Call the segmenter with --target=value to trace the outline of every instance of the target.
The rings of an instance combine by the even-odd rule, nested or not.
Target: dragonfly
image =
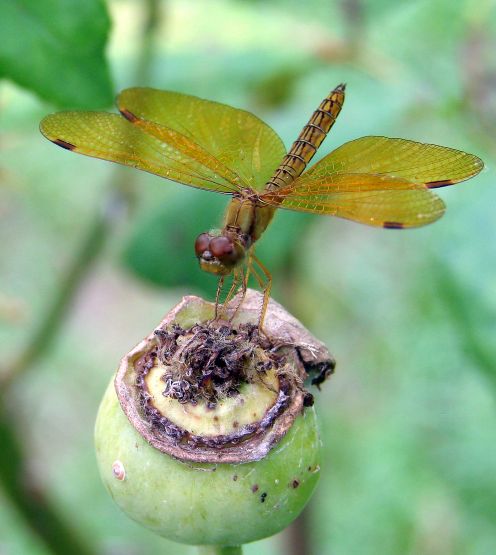
[[[456,149],[399,138],[367,136],[344,143],[309,168],[309,164],[339,115],[345,99],[345,84],[340,84],[322,101],[287,152],[281,139],[273,129],[252,113],[223,104],[176,92],[136,87],[123,90],[117,97],[118,114],[102,112],[68,111],[49,115],[42,120],[39,128],[45,137],[64,149],[133,167],[189,186],[230,196],[222,228],[200,233],[193,246],[201,269],[219,277],[214,313],[217,318],[225,277],[232,275],[232,283],[223,303],[225,307],[239,290],[242,303],[251,274],[264,292],[259,322],[261,330],[269,301],[272,279],[270,272],[255,254],[255,245],[267,228],[278,208],[335,216],[376,227],[399,229],[419,227],[437,221],[445,212],[445,203],[431,190],[470,179],[483,169],[483,161],[476,156]]]

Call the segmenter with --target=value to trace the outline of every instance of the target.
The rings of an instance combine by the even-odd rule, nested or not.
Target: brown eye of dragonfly
[[[215,257],[221,259],[234,253],[234,245],[232,241],[228,238],[224,236],[214,237],[210,242],[209,249]]]
[[[208,234],[206,233],[201,233],[197,238],[195,242],[195,252],[197,256],[197,257],[201,257],[204,252],[209,249],[210,238]]]

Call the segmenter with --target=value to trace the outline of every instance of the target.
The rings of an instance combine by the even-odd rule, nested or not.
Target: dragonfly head
[[[231,273],[235,266],[244,259],[245,253],[245,249],[242,244],[233,237],[227,234],[219,232],[200,233],[195,242],[195,253],[199,260],[200,266],[202,270],[218,275],[227,275]]]

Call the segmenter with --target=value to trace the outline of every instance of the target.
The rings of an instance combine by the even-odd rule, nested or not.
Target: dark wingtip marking
[[[447,180],[441,180],[428,182],[427,181],[426,186],[431,189],[434,188],[442,187],[454,184],[454,181],[450,179],[445,179]]]
[[[120,113],[129,121],[132,123],[133,123],[139,119],[138,117],[128,110],[124,108],[122,108],[121,110],[120,108]]]
[[[56,139],[52,141],[55,144],[63,148],[71,151],[75,149],[77,147],[76,146],[72,144],[61,139]]]
[[[403,229],[404,227],[405,226],[401,223],[397,222],[387,221],[388,222],[383,222],[383,228],[388,229]]]
[[[344,83],[340,83],[335,89],[335,91],[344,92],[346,88],[346,84]]]

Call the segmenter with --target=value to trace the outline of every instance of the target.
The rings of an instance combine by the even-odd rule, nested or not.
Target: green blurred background
[[[257,251],[274,275],[273,295],[329,346],[338,361],[337,372],[317,396],[323,444],[321,484],[304,517],[292,531],[246,547],[246,554],[403,555],[491,555],[496,553],[496,173],[496,4],[494,0],[330,1],[259,0],[157,1],[0,0],[0,132],[0,261],[1,421],[0,555],[103,554],[190,554],[196,549],[171,543],[141,529],[119,512],[99,481],[92,445],[92,428],[100,397],[121,356],[148,333],[185,293],[211,295],[216,282],[198,269],[192,245],[198,233],[220,223],[226,198],[180,186],[144,173],[72,154],[44,141],[37,128],[43,115],[61,108],[109,108],[115,91],[136,84],[190,93],[252,111],[271,125],[289,146],[322,98],[339,82],[348,84],[345,108],[316,158],[354,137],[377,134],[441,144],[478,154],[487,168],[472,181],[438,191],[449,207],[443,220],[413,232],[378,230],[335,219],[280,212]]]

